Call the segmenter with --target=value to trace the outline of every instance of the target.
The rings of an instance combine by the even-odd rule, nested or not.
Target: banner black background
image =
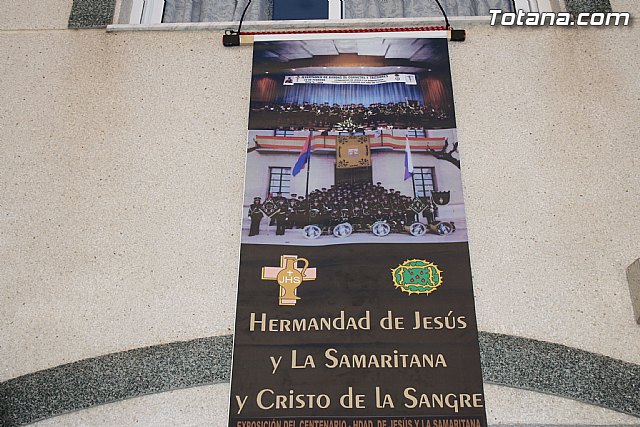
[[[445,416],[461,419],[471,417],[486,425],[484,408],[459,408],[458,413],[451,407],[407,408],[403,390],[408,387],[416,388],[415,396],[419,398],[421,393],[450,394],[483,394],[470,266],[467,243],[435,243],[431,244],[353,244],[313,247],[242,244],[234,349],[230,417],[230,425],[236,426],[239,420],[279,417],[291,418],[300,417],[425,417],[429,419]],[[323,364],[331,362],[323,355],[328,348],[336,348],[336,358],[343,354],[393,354],[394,350],[406,354],[442,354],[448,367],[378,368],[328,368]],[[265,312],[267,319],[336,318],[342,309],[347,317],[361,318],[370,311],[370,330],[278,332],[249,331],[251,312],[259,319]],[[273,280],[261,280],[261,269],[265,266],[280,266],[280,256],[287,254],[309,259],[309,268],[317,268],[317,280],[303,282],[298,291],[299,300],[295,306],[278,306],[279,285]],[[391,270],[409,259],[420,259],[435,263],[442,272],[443,284],[430,295],[410,295],[394,287]],[[265,388],[288,397],[291,389],[296,394],[329,395],[332,404],[326,409],[260,409],[256,404],[256,394]],[[416,311],[422,317],[463,318],[468,327],[462,329],[414,329]],[[364,409],[344,408],[339,403],[340,396],[346,394],[350,386],[354,394],[364,394]],[[385,330],[380,327],[380,320],[389,314],[404,318],[404,329]],[[375,396],[376,387],[393,398],[394,407],[377,408]],[[316,368],[292,369],[291,350],[297,350],[297,365],[303,365],[307,355],[312,355]],[[236,396],[247,397],[245,406],[239,416]],[[270,356],[283,359],[274,375]],[[274,398],[269,391],[264,400],[266,404],[274,403]]]

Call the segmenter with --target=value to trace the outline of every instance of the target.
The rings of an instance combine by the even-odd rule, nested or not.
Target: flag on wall
[[[405,181],[413,176],[413,164],[411,150],[408,137],[406,137],[405,154],[405,160],[404,164],[405,166],[404,175],[404,179]]]
[[[312,132],[310,132],[301,150],[297,160],[294,166],[292,171],[292,175],[295,176],[303,169],[304,169],[306,164],[309,160],[310,157]]]

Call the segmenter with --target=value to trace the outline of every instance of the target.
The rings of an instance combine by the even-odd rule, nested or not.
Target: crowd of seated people
[[[270,218],[270,224],[277,227],[276,235],[283,235],[288,228],[302,228],[307,225],[314,224],[323,228],[337,225],[347,221],[356,229],[366,230],[376,221],[386,221],[394,231],[402,232],[405,226],[420,220],[420,215],[430,224],[437,219],[437,207],[429,197],[421,198],[426,208],[419,214],[411,209],[413,198],[401,194],[400,190],[386,189],[380,183],[335,184],[328,188],[317,189],[309,194],[307,198],[293,194],[288,198],[279,193],[270,198],[273,204],[270,208],[278,211]],[[259,224],[263,217],[261,209],[263,204],[257,196],[248,211],[252,222],[250,235],[259,234]]]
[[[361,126],[370,129],[384,128],[389,126],[398,127],[453,127],[453,121],[452,106],[444,110],[438,109],[432,105],[419,105],[415,103],[378,103],[367,106],[360,104],[339,105],[326,103],[320,104],[305,102],[301,104],[293,102],[282,104],[270,104],[252,107],[250,115],[250,125],[252,129],[263,128],[270,129],[274,122],[283,127],[303,127],[330,128],[348,119]]]

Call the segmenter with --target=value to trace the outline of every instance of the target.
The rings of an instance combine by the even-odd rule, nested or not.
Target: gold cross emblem
[[[278,282],[279,286],[279,305],[288,306],[294,306],[300,298],[297,294],[297,288],[305,281],[316,280],[316,268],[308,268],[309,264],[307,259],[298,257],[297,255],[281,255],[280,267],[262,267],[261,280],[274,280]],[[303,268],[298,267],[298,261],[304,264]]]

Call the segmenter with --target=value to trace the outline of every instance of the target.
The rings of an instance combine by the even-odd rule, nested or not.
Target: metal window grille
[[[284,196],[290,196],[291,167],[270,167],[270,179],[268,193],[272,195],[275,195],[280,192]]]
[[[416,196],[420,197],[431,196],[431,191],[436,191],[434,172],[434,168],[430,167],[414,167],[413,176],[414,184],[415,186]]]

